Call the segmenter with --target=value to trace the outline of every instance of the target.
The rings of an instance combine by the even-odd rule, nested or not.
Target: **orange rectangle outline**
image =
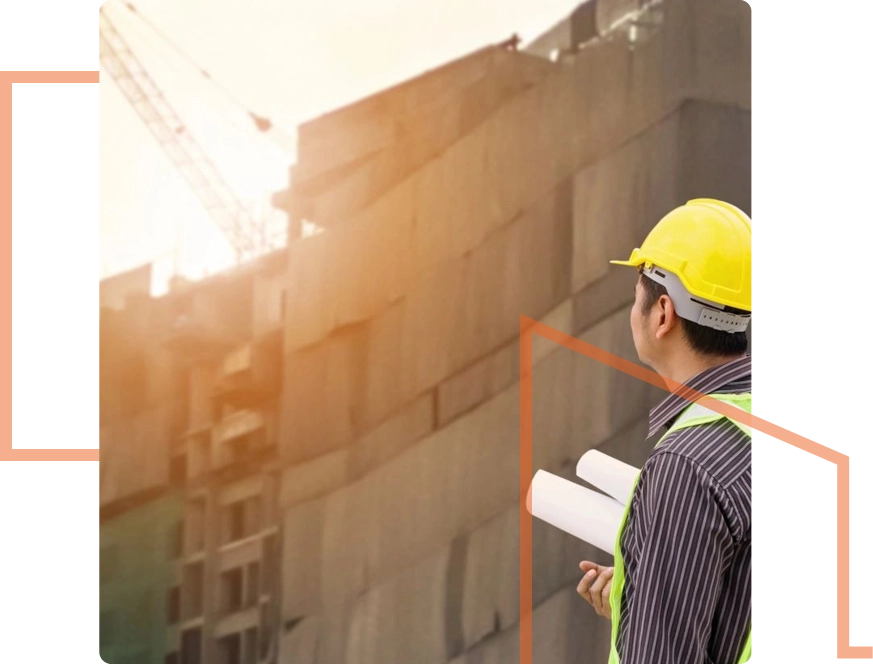
[[[655,372],[526,316],[520,315],[520,363],[519,514],[520,518],[519,593],[520,664],[533,664],[532,595],[532,517],[527,508],[527,495],[532,479],[532,429],[533,363],[532,354],[533,334],[537,335],[643,381],[703,406],[836,465],[837,469],[837,585],[835,601],[837,617],[837,658],[873,659],[873,646],[850,646],[850,584],[849,457],[775,424],[660,375]]]
[[[99,449],[17,449],[12,446],[12,222],[12,83],[98,83],[99,71],[8,71],[0,73],[0,222],[6,267],[0,276],[0,290],[3,299],[2,310],[7,318],[3,328],[3,341],[4,350],[0,355],[0,372],[4,377],[2,389],[0,412],[0,461],[95,461],[99,459]]]

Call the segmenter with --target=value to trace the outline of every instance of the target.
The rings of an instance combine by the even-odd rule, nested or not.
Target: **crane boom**
[[[124,95],[157,140],[161,147],[234,248],[238,261],[250,258],[268,249],[269,242],[264,228],[253,220],[243,204],[187,129],[184,124],[113,24],[101,8],[100,13],[100,61],[115,80]]]

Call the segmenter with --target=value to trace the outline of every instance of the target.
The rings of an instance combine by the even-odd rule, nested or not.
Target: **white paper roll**
[[[613,553],[615,539],[624,510],[622,505],[608,496],[596,492],[542,470],[538,470],[533,479],[528,502],[532,515],[572,535],[609,553]]]
[[[630,498],[634,482],[641,470],[596,450],[590,450],[581,457],[577,465],[576,473],[579,478],[593,485],[625,506]]]

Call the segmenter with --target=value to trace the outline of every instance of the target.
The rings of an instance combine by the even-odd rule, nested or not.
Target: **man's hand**
[[[611,582],[614,571],[613,567],[601,566],[589,561],[583,561],[578,565],[585,575],[577,586],[577,593],[590,604],[600,616],[611,620],[611,609],[610,598]]]

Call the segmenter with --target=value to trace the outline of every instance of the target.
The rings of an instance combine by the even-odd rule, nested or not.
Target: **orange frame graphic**
[[[520,319],[520,457],[519,471],[520,564],[520,664],[533,664],[532,599],[532,517],[527,508],[527,497],[533,474],[532,456],[533,334],[537,335],[636,378],[713,410],[836,465],[837,475],[837,658],[873,659],[873,647],[851,646],[849,637],[850,589],[849,457],[736,407],[724,403],[627,360],[521,314]]]
[[[69,71],[23,71],[19,72],[0,72],[0,231],[2,235],[4,269],[0,275],[0,291],[2,299],[2,309],[8,318],[3,328],[3,351],[0,355],[0,372],[4,377],[0,409],[0,461],[96,461],[99,457],[99,449],[15,449],[12,445],[12,83],[98,83],[100,72],[92,71],[73,72]]]

